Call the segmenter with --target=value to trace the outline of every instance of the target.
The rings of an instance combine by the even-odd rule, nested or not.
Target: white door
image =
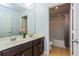
[[[78,43],[77,41],[78,45],[77,49],[78,55],[79,57],[79,3],[77,3],[77,37]]]
[[[74,56],[78,56],[78,44],[79,46],[78,41],[78,8],[79,10],[78,6],[79,4],[74,3],[72,6],[72,14],[71,12],[72,16],[72,26],[71,35],[72,39],[71,37],[72,47],[72,55]]]

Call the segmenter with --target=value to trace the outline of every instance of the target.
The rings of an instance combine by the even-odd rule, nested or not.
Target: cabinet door
[[[35,46],[41,43],[41,38],[38,39],[33,41],[33,45]]]
[[[39,55],[42,55],[43,53],[43,45],[41,44],[39,44]]]
[[[23,53],[24,56],[32,56],[32,48],[30,48],[25,51]]]
[[[33,56],[39,56],[38,47],[40,46],[36,45],[38,46],[34,46],[33,49]]]
[[[1,57],[1,53],[0,51],[0,55]]]
[[[1,52],[3,52],[3,56],[14,56],[19,53],[21,52],[21,47],[19,46],[15,46],[17,47],[14,47],[7,49],[3,51]]]
[[[15,56],[23,56],[23,53],[20,53]]]
[[[10,48],[3,51],[3,56],[14,56],[22,52],[23,51],[24,51],[32,46],[32,42],[28,42],[23,44]]]
[[[41,41],[42,45],[42,49],[44,52],[44,36]]]

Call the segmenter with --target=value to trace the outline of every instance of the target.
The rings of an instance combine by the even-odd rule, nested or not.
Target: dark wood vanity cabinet
[[[33,49],[33,56],[39,56],[39,52],[38,48],[39,50],[38,46],[39,48],[38,44],[37,46],[34,46]]]
[[[28,42],[18,45],[14,47],[9,48],[0,52],[0,56],[41,56],[39,55],[43,54],[44,48],[44,38],[41,38]]]
[[[33,56],[39,56],[43,54],[44,48],[44,38],[40,38],[37,40],[33,41]]]
[[[32,56],[32,48],[29,48],[24,51],[18,54],[15,55],[18,56]]]
[[[27,50],[27,49],[32,47],[32,42],[29,42],[22,44],[8,49],[2,51],[3,56],[15,56],[18,55],[16,56],[23,55],[23,52]]]
[[[14,55],[17,56],[23,56],[23,55],[22,51],[21,53]]]
[[[23,53],[24,56],[32,56],[32,48],[30,48],[25,51]]]
[[[1,57],[1,53],[0,51],[0,55]]]
[[[42,49],[44,49],[42,44],[39,44],[39,48],[38,46],[39,50],[39,55],[42,55],[44,50]]]

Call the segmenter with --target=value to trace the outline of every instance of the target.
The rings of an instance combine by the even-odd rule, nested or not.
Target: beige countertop
[[[24,38],[20,35],[21,36],[15,36],[3,38],[0,38],[0,51],[13,47],[21,44],[35,40],[39,38],[44,37],[44,35],[39,33],[37,33],[32,36],[34,37],[29,37],[29,35],[26,35],[26,38]],[[12,38],[16,38],[16,40],[14,41],[9,40]]]

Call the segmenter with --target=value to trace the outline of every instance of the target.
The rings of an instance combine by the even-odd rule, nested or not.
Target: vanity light
[[[25,32],[27,30],[23,28],[22,31]]]
[[[55,7],[56,11],[58,8],[59,7]]]

